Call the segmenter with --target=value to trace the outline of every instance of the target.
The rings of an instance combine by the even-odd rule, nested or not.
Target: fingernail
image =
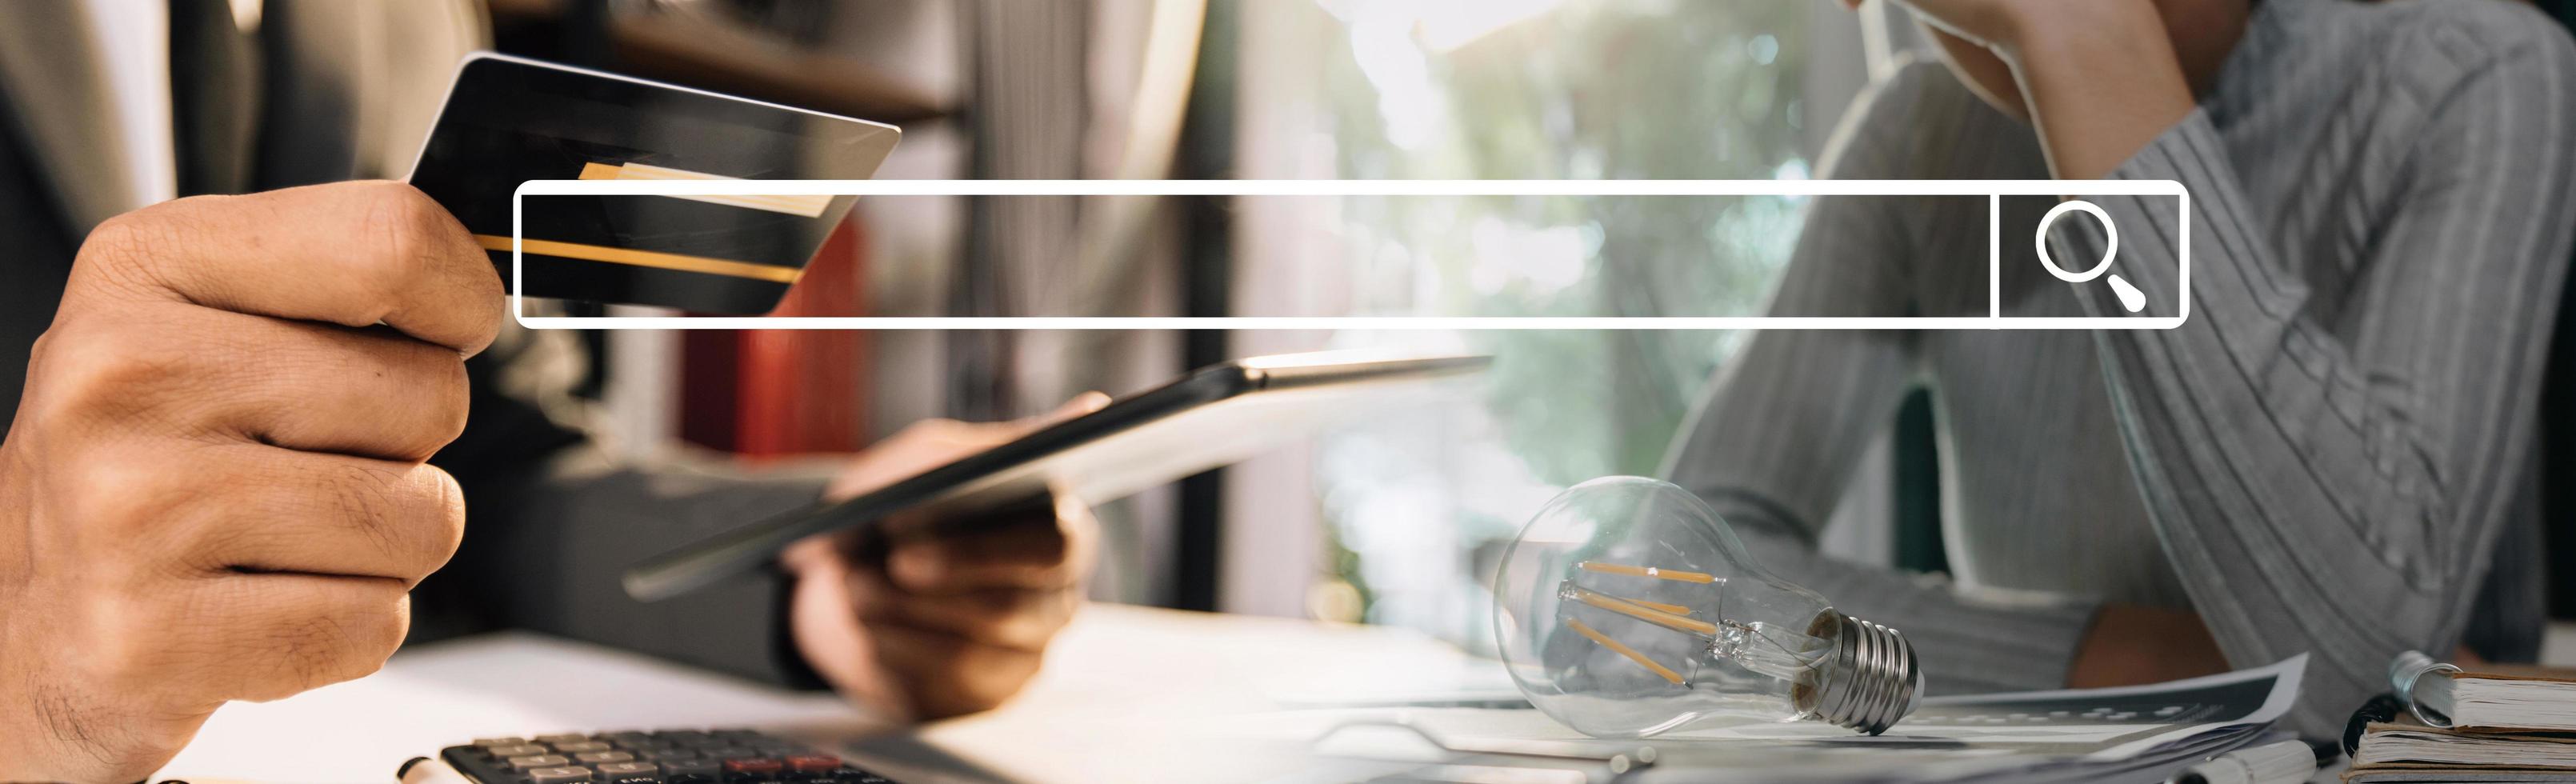
[[[1060,414],[1073,415],[1096,411],[1106,406],[1110,401],[1109,395],[1096,391],[1088,391],[1076,396],[1059,408]]]

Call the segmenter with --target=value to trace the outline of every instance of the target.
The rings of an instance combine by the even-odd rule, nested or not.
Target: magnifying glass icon
[[[2047,212],[2038,223],[2034,241],[2038,259],[2053,276],[2070,283],[2085,283],[2103,277],[2117,257],[2119,245],[2118,231],[2107,212],[2093,203],[2082,200],[2068,200],[2057,205]],[[2104,254],[2095,265],[2080,273],[2069,272],[2056,264],[2049,250],[2048,232],[2054,221],[2068,212],[2083,212],[2092,216],[2103,228],[2106,239]],[[2143,309],[2146,303],[2145,294],[2116,274],[2110,274],[2107,279],[2118,300],[2127,311],[2134,313]]]

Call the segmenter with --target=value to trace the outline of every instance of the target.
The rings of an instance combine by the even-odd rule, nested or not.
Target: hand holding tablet
[[[873,524],[897,513],[917,510],[952,527],[968,527],[994,516],[975,514],[1056,492],[1095,505],[1239,460],[1397,402],[1438,390],[1442,382],[1483,371],[1492,359],[1484,356],[1401,357],[1357,352],[1320,352],[1252,358],[1203,368],[1163,386],[1113,401],[1107,406],[844,501],[820,503],[748,525],[641,563],[627,572],[624,585],[631,596],[648,601],[669,598],[761,569],[792,543],[814,536]]]

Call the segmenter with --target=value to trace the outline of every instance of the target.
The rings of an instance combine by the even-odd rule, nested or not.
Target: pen
[[[2304,781],[2318,769],[2318,751],[2307,741],[2293,739],[2240,749],[2185,768],[2169,779],[2167,784],[2282,784]]]
[[[475,784],[443,761],[427,757],[415,757],[398,768],[398,784]]]
[[[2341,740],[2341,751],[2346,757],[2357,753],[2360,741],[2365,735],[2370,724],[2393,721],[2400,712],[2405,710],[2402,701],[2390,694],[2383,694],[2371,698],[2360,708],[2356,710],[2349,720]]]

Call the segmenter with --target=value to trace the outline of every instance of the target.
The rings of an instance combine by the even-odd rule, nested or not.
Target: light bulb
[[[1581,483],[1552,499],[1531,519],[1503,556],[1495,582],[1495,634],[1513,680],[1537,708],[1576,730],[1598,737],[1642,737],[1695,725],[1810,719],[1876,735],[1915,710],[1923,682],[1910,645],[1894,630],[1836,612],[1823,596],[1774,576],[1753,561],[1732,531],[1708,505],[1674,484],[1638,477],[1609,477]]]

